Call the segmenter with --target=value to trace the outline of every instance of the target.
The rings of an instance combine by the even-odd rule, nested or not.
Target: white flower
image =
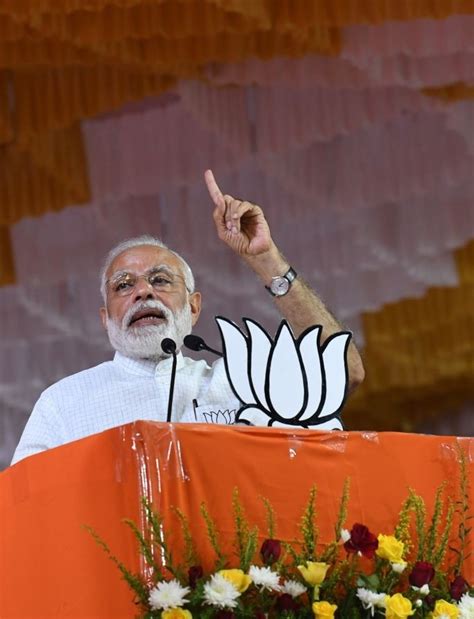
[[[345,543],[350,540],[351,536],[351,534],[349,530],[345,529],[341,529],[340,536],[340,543],[344,544]]]
[[[407,563],[405,562],[397,562],[395,563],[391,563],[391,566],[394,572],[400,574],[406,569],[407,565]]]
[[[345,400],[348,375],[346,355],[351,336],[349,332],[336,333],[325,341],[324,345],[320,346],[321,326],[314,326],[307,330],[301,338],[295,339],[286,321],[282,322],[273,342],[267,334],[257,323],[249,319],[244,320],[249,335],[244,335],[236,325],[224,318],[215,318],[222,336],[227,375],[234,391],[244,405],[237,413],[236,421],[261,426],[284,427],[305,427],[324,430],[343,429],[338,414]]]
[[[418,592],[419,592],[420,595],[424,596],[428,595],[429,591],[430,591],[429,586],[428,584],[425,584],[421,587],[420,588],[412,585],[412,589]]]
[[[149,598],[150,606],[154,609],[168,610],[174,608],[178,608],[189,602],[185,597],[190,591],[190,587],[182,587],[177,580],[172,580],[168,582],[164,581],[160,582],[150,591]]]
[[[204,587],[204,599],[207,604],[221,608],[227,608],[231,609],[236,607],[237,603],[237,599],[240,595],[240,593],[230,581],[220,574],[214,574],[211,578],[210,582],[206,583]]]
[[[375,607],[385,608],[385,601],[386,593],[376,593],[364,588],[357,588],[357,596],[366,610],[370,610],[370,615],[374,617]]]
[[[469,593],[465,593],[461,598],[458,604],[458,608],[460,612],[460,619],[474,619],[474,597],[469,596]]]
[[[301,583],[297,581],[293,580],[287,580],[284,584],[282,588],[282,592],[290,595],[295,598],[301,595],[306,592],[307,588]]]
[[[421,599],[417,599],[415,602],[415,606],[419,608],[420,607],[424,604],[423,603]]]
[[[249,575],[255,585],[261,587],[262,590],[266,589],[270,591],[280,591],[281,589],[279,582],[280,578],[279,574],[273,571],[268,567],[258,567],[252,565],[249,570]]]

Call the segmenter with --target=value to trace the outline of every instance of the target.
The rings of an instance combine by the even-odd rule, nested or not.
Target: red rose
[[[278,611],[282,612],[287,611],[294,611],[298,610],[299,605],[293,598],[290,594],[284,593],[277,598],[276,604]]]
[[[266,539],[263,543],[261,547],[260,552],[262,560],[265,565],[271,565],[276,562],[279,558],[281,554],[281,544],[279,540],[273,539]]]
[[[197,581],[203,577],[203,568],[200,566],[193,566],[189,568],[188,573],[188,577],[189,585],[191,589],[195,589],[197,584]]]
[[[464,579],[462,575],[458,575],[453,580],[450,585],[450,595],[454,600],[459,601],[463,594],[467,592],[469,588],[469,583]]]
[[[409,579],[410,585],[420,588],[426,584],[429,584],[435,575],[435,571],[433,566],[431,563],[423,561],[419,561],[415,563],[411,572],[409,575]]]
[[[351,537],[344,545],[345,550],[349,553],[354,553],[359,552],[363,555],[369,558],[373,557],[378,546],[378,540],[368,529],[365,525],[355,523],[350,533]]]
[[[235,614],[231,611],[225,610],[221,610],[216,613],[215,618],[216,619],[235,619]]]

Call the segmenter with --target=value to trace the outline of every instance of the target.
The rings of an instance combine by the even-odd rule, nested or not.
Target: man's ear
[[[191,308],[192,322],[193,327],[197,323],[201,310],[201,292],[195,292],[189,295],[189,303]]]
[[[100,318],[103,326],[106,331],[107,329],[107,311],[105,307],[101,307],[99,311],[100,313]]]

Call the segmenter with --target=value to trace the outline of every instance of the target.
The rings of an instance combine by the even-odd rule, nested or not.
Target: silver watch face
[[[285,277],[281,276],[282,277],[276,277],[272,279],[270,286],[271,292],[276,296],[281,296],[285,295],[288,291],[290,286],[290,282]]]

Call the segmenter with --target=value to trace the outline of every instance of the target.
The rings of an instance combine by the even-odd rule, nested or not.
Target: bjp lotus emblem
[[[247,331],[246,335],[232,322],[222,317],[216,317],[223,343],[224,359],[228,380],[235,394],[243,404],[234,421],[251,425],[279,427],[300,427],[324,430],[343,429],[339,414],[344,403],[347,391],[348,375],[346,355],[351,336],[351,332],[340,332],[333,335],[320,345],[321,326],[317,325],[308,329],[296,339],[287,322],[283,319],[273,341],[259,324],[248,318],[243,319]]]

